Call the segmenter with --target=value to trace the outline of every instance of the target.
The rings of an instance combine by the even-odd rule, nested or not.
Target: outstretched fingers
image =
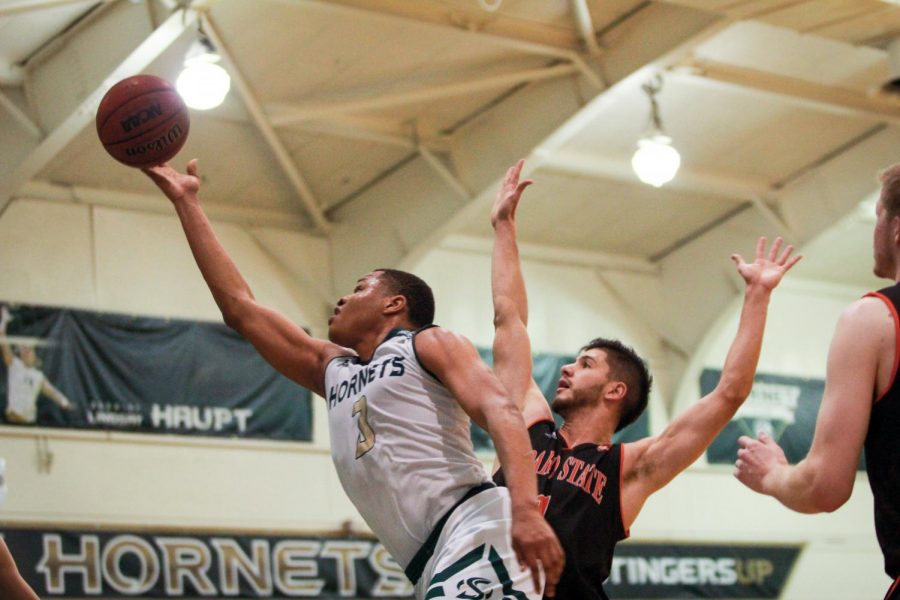
[[[766,251],[767,242],[767,238],[764,236],[760,236],[762,237],[758,238],[756,252],[756,259],[764,259]]]
[[[783,243],[783,239],[779,235],[773,243],[769,253],[768,260],[771,262],[775,262],[778,256],[778,253]]]

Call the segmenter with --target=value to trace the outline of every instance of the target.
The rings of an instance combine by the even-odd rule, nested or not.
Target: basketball
[[[187,139],[190,120],[187,108],[172,84],[161,78],[150,75],[137,75],[121,80],[109,89],[99,104],[96,117],[97,133],[105,149],[114,159],[128,166],[140,168],[153,166],[166,162],[176,155]]]

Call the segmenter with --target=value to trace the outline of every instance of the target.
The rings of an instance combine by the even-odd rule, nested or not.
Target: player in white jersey
[[[282,315],[256,302],[250,289],[217,239],[200,205],[196,161],[190,162],[184,175],[165,165],[144,170],[173,203],[196,261],[227,324],[246,337],[275,369],[327,400],[333,459],[344,489],[360,513],[415,584],[417,598],[541,598],[541,570],[550,594],[563,566],[563,555],[557,539],[538,510],[536,481],[530,445],[520,412],[467,339],[431,324],[434,314],[433,298],[427,284],[409,273],[381,268],[360,278],[353,292],[339,299],[329,323],[329,341],[315,339]],[[469,437],[469,416],[491,434],[509,483],[508,490],[495,488],[475,457]]]
[[[6,326],[11,319],[7,307],[3,306],[0,310],[0,351],[7,369],[7,402],[5,417],[7,422],[21,424],[35,423],[37,416],[37,400],[41,392],[66,411],[75,407],[63,393],[53,386],[43,373],[37,366],[37,356],[33,346],[25,344],[19,347],[18,356],[11,349],[6,334]]]

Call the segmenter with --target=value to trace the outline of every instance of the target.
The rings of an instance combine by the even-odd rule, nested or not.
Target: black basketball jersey
[[[556,533],[565,552],[566,565],[557,587],[556,600],[604,600],[608,598],[601,585],[610,574],[615,544],[627,536],[622,520],[620,502],[621,445],[601,446],[583,443],[570,449],[552,421],[544,419],[529,428],[538,480],[539,497],[546,519]],[[501,468],[493,477],[498,485],[507,485]]]
[[[897,317],[900,306],[900,283],[867,295],[878,297],[886,302],[893,316],[896,347],[890,387],[880,398],[876,398],[873,405],[865,445],[866,465],[870,484],[874,497],[875,526],[878,539],[885,558],[885,570],[891,578],[900,578],[900,380],[897,376],[897,369],[900,362],[900,322]]]

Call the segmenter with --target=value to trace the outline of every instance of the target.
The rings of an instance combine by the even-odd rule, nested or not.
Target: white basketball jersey
[[[363,365],[357,357],[340,357],[332,360],[325,369],[326,402],[329,412],[332,458],[344,490],[370,527],[398,563],[405,568],[428,537],[437,521],[471,488],[490,480],[474,452],[470,436],[470,420],[450,392],[418,362],[413,344],[414,333],[396,329],[376,350],[371,360]]]
[[[45,377],[39,369],[27,367],[19,357],[14,357],[8,368],[8,385],[7,409],[19,415],[28,422],[34,422],[36,418],[36,401]]]

